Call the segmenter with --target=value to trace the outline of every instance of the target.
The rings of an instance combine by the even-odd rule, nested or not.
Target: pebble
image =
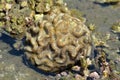
[[[117,60],[115,60],[114,63],[117,64],[120,62]]]
[[[75,80],[84,80],[81,75],[77,74],[75,76]]]
[[[98,79],[100,78],[99,74],[96,72],[92,72],[92,74],[91,72],[89,76],[93,78]]]
[[[72,69],[74,71],[80,71],[80,67],[78,66],[73,66]]]
[[[85,80],[96,80],[91,77],[87,77],[87,79]]]
[[[68,75],[67,72],[61,72],[62,77],[63,76],[67,76]]]
[[[48,80],[46,77],[45,80]]]
[[[55,75],[58,77],[61,77],[61,75],[59,74]]]

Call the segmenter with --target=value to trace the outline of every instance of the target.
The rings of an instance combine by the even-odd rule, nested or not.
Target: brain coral
[[[41,16],[39,21],[36,27],[36,23],[31,23],[33,24],[29,25],[28,24],[29,28],[26,33],[26,37],[25,52],[29,61],[38,68],[45,71],[49,72],[53,72],[60,71],[72,66],[77,62],[80,61],[81,57],[87,58],[86,57],[90,55],[91,49],[91,43],[90,32],[87,27],[86,27],[82,21],[74,17],[72,17],[69,11],[66,6],[60,5],[55,5],[53,6],[52,6],[50,11],[47,13],[43,14],[43,13],[38,15]]]

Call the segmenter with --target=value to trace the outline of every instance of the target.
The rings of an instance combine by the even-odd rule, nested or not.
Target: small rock
[[[55,75],[58,77],[61,77],[61,75],[59,74]]]
[[[61,72],[62,77],[63,76],[67,76],[68,75],[67,72]]]
[[[92,62],[88,57],[87,59],[87,64],[90,65],[92,64]]]
[[[45,80],[48,80],[46,77]]]
[[[75,75],[75,80],[84,80],[82,76],[78,74]]]
[[[54,80],[60,80],[61,76],[62,78],[61,74],[57,74],[56,77],[56,79]]]
[[[99,74],[96,72],[92,72],[92,74],[91,72],[89,76],[93,78],[98,79],[100,78]]]
[[[91,77],[87,77],[87,79],[85,80],[95,80]]]

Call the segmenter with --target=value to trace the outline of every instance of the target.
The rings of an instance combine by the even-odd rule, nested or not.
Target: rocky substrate
[[[119,56],[120,51],[119,30],[119,25],[114,27],[112,27],[112,25],[114,19],[116,21],[120,18],[119,14],[119,10],[120,9],[116,10],[110,7],[112,6],[106,7],[101,7],[100,4],[93,3],[87,0],[75,1],[71,0],[65,1],[69,3],[74,3],[70,5],[67,6],[71,6],[79,9],[85,13],[87,20],[87,24],[90,23],[95,23],[98,27],[94,30],[96,31],[91,31],[93,34],[92,36],[89,34],[90,30],[86,27],[84,21],[82,21],[80,16],[80,20],[76,18],[77,16],[70,13],[66,6],[67,5],[62,3],[64,2],[59,2],[59,0],[58,1],[54,7],[50,8],[48,7],[53,6],[53,3],[49,2],[50,1],[44,3],[49,3],[51,4],[42,5],[41,9],[38,8],[40,7],[35,8],[34,1],[30,0],[32,2],[29,2],[32,6],[30,11],[28,10],[31,14],[25,15],[21,17],[17,22],[16,18],[17,19],[21,16],[19,13],[22,13],[27,10],[27,6],[20,2],[21,5],[12,7],[12,10],[10,10],[11,6],[10,4],[6,5],[6,9],[5,10],[7,9],[6,13],[11,13],[18,10],[15,9],[21,9],[20,12],[17,12],[18,15],[15,16],[13,15],[17,13],[11,14],[7,14],[3,15],[2,16],[1,24],[4,25],[4,21],[8,20],[7,25],[12,25],[5,30],[10,33],[13,37],[18,37],[18,35],[20,40],[25,34],[27,35],[26,40],[25,47],[27,58],[23,56],[23,50],[17,51],[13,46],[13,43],[15,43],[15,40],[11,38],[4,34],[1,35],[0,40],[0,44],[4,46],[0,46],[0,79],[7,80],[62,80],[72,80],[70,79],[77,80],[119,80],[120,68],[119,70],[120,64],[120,59],[119,61],[120,55]],[[80,39],[80,44],[82,44],[82,51],[84,52],[77,52],[76,54],[81,58],[76,58],[74,59],[74,56],[76,56],[73,51],[75,50],[75,52],[80,48],[76,46],[81,46],[81,45],[77,45],[74,43],[79,42]],[[85,47],[87,44],[91,46],[90,44],[92,40],[88,37],[93,37],[93,41],[94,45],[92,44],[93,50],[94,48],[92,55],[87,54],[85,54],[90,52],[90,46],[89,48]],[[26,23],[22,22],[24,16],[28,16],[24,19],[27,21],[27,25],[28,29],[24,28]],[[20,42],[14,45],[19,50],[19,46],[22,46]],[[57,72],[55,71],[60,72],[56,74],[49,73],[45,73],[47,72]],[[68,49],[66,46],[70,44],[72,48]],[[115,32],[115,34],[109,31],[110,27],[111,27],[113,32]],[[63,55],[61,56],[57,55],[56,57],[56,53],[61,54]],[[94,11],[95,9],[96,13],[91,13],[89,12]],[[38,1],[37,3],[41,4],[45,2],[43,1],[42,3]],[[74,30],[71,26],[75,26],[76,27]],[[67,25],[69,29],[67,30],[65,26]],[[41,52],[46,54],[41,56]],[[51,61],[56,65],[51,65]],[[80,34],[86,33],[85,36],[84,36]],[[61,35],[64,34],[67,38],[63,38],[65,37]],[[113,20],[112,19],[108,17],[111,15]],[[66,39],[64,40],[61,43],[61,39]],[[53,16],[52,18],[47,16],[49,16],[49,15]],[[54,56],[49,54],[54,53]],[[77,5],[81,3],[80,7]],[[78,28],[80,31],[76,32]],[[75,41],[76,42],[71,42],[71,40]],[[69,61],[70,60],[74,60],[73,62]],[[41,6],[37,4],[36,4],[36,6]],[[88,5],[89,3],[89,6],[85,6],[86,4]],[[113,13],[117,15],[113,16]],[[5,15],[7,15],[8,16],[4,18]],[[91,17],[95,15],[95,18]],[[46,71],[46,72],[40,71],[42,70]],[[75,49],[73,49],[73,44],[74,46]],[[108,27],[103,27],[106,25]],[[20,26],[16,28],[15,26]],[[30,61],[30,64],[27,62]],[[35,10],[35,12],[33,11],[31,10]],[[9,16],[11,16],[10,20]],[[41,25],[39,24],[41,23],[43,24]],[[76,26],[75,25],[75,24],[72,23],[76,23]],[[106,32],[105,30],[107,30],[107,34]],[[87,40],[86,42],[86,38],[87,36]],[[70,66],[66,65],[70,64]],[[71,20],[67,19],[70,18]],[[51,12],[48,11],[51,10]],[[46,13],[49,12],[49,14]],[[61,36],[61,38],[57,38],[60,37]],[[17,4],[19,3],[18,1]],[[110,11],[112,10],[113,12]],[[76,17],[71,17],[74,16]],[[30,18],[33,17],[32,19]],[[93,24],[92,27],[94,26]],[[58,26],[60,27],[55,27]],[[93,30],[95,29],[90,29]],[[53,42],[54,44],[51,43]],[[12,56],[15,55],[17,56]],[[37,66],[38,68],[35,67]]]

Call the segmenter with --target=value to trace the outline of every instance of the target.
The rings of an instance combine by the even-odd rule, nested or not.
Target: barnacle
[[[87,27],[86,27],[82,21],[70,15],[69,12],[69,10],[67,9],[68,11],[64,12],[63,11],[61,7],[63,7],[62,5],[57,5],[59,3],[54,3],[55,5],[53,5],[50,9],[50,10],[49,14],[40,13],[42,14],[42,17],[38,17],[41,15],[35,16],[39,18],[36,19],[41,21],[36,24],[35,26],[36,22],[30,26],[29,27],[26,32],[26,37],[25,52],[27,56],[27,58],[32,64],[36,66],[40,69],[44,71],[51,72],[55,72],[64,70],[69,67],[72,67],[75,63],[79,61],[80,62],[82,67],[87,66],[86,62],[85,64],[86,57],[90,55],[91,51],[91,41],[90,32]],[[83,57],[81,59],[81,56],[85,56]],[[64,6],[66,8],[68,7]],[[81,62],[85,61],[84,62],[84,63]]]

